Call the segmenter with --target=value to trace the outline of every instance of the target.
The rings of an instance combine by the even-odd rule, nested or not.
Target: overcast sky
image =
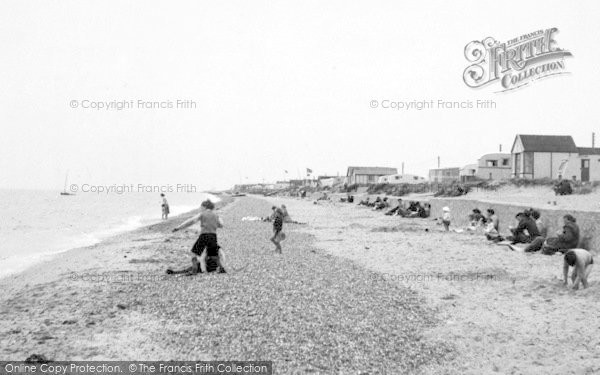
[[[237,182],[266,181],[298,176],[309,166],[317,174],[345,174],[348,165],[400,167],[405,161],[405,172],[426,175],[439,154],[444,168],[474,163],[483,154],[497,151],[500,143],[509,152],[515,134],[572,134],[579,146],[591,146],[591,133],[598,130],[600,86],[600,26],[600,2],[591,1],[486,1],[239,1],[200,2],[112,1],[3,1],[0,7],[0,127],[0,187],[61,189],[67,169],[73,182],[100,184],[193,184],[206,188],[226,188]],[[491,36],[501,41],[550,27],[558,27],[557,45],[572,52],[574,57],[564,60],[570,74],[544,79],[519,90],[498,94],[499,84],[475,90],[464,85],[462,74],[469,64],[464,55],[465,44]],[[371,107],[371,101],[436,100],[453,101],[495,100],[497,109],[401,111]],[[175,102],[179,99],[196,101],[196,109],[139,109],[137,100]],[[81,108],[83,101],[134,101],[134,108],[119,111]]]

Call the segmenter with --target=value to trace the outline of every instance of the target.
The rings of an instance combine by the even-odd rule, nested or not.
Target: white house
[[[427,180],[423,177],[418,176],[410,174],[393,174],[391,175],[387,175],[379,177],[378,182],[379,183],[394,184],[417,184],[426,182]]]
[[[346,182],[350,185],[355,184],[373,184],[378,182],[379,177],[387,175],[393,175],[398,173],[397,168],[379,167],[355,167],[350,166],[352,167],[348,167],[346,178],[347,178]]]
[[[478,166],[477,164],[469,164],[460,169],[459,173],[460,181],[463,182],[474,180],[477,174],[477,170]]]
[[[511,176],[519,178],[530,178],[534,179],[547,178],[555,179],[562,178],[585,181],[600,181],[600,148],[592,148],[576,147],[572,136],[540,135],[523,135],[519,134],[516,137],[511,150]]]
[[[510,179],[512,170],[511,165],[511,154],[505,153],[493,153],[484,155],[478,160],[476,175],[477,178],[485,180],[497,180]]]

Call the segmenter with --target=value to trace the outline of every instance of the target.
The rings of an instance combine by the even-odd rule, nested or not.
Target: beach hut
[[[577,147],[571,136],[551,135],[527,135],[517,134],[511,150],[512,158],[512,176],[518,178],[526,178],[535,179],[548,178],[555,179],[564,178],[586,182],[600,180],[600,148]]]

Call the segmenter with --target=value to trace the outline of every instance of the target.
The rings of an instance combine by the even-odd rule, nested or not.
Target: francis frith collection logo
[[[473,88],[477,88],[497,82],[501,85],[499,92],[511,90],[525,86],[539,79],[567,73],[564,59],[573,55],[569,51],[559,48],[555,39],[558,29],[554,28],[539,30],[512,39],[506,42],[502,43],[491,37],[486,38],[480,41],[472,41],[465,46],[464,55],[471,64],[464,70],[463,79],[466,85]]]

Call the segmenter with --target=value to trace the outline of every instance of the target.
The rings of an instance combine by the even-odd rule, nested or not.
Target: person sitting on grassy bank
[[[574,268],[571,278],[572,280],[574,290],[578,290],[580,282],[585,289],[589,286],[587,280],[591,272],[594,261],[590,252],[584,249],[572,249],[566,252],[564,256],[563,272],[564,278],[564,285],[568,286],[568,272],[570,267]]]
[[[192,258],[192,267],[187,271],[191,273],[204,272],[213,272],[226,273],[225,261],[225,255],[218,244],[217,239],[217,229],[222,227],[222,221],[214,212],[214,205],[209,199],[201,203],[201,213],[187,220],[177,227],[173,229],[173,232],[177,232],[194,224],[200,222],[201,231],[199,237],[194,244],[191,251],[194,255]],[[182,271],[178,272],[167,270],[168,273],[181,273]],[[198,260],[195,256],[199,256]]]
[[[563,227],[561,232],[559,232],[557,237],[553,237],[546,239],[542,248],[542,253],[546,255],[552,255],[558,251],[563,253],[570,249],[578,248],[577,247],[579,243],[580,231],[575,219],[572,215],[568,214],[563,216]]]

